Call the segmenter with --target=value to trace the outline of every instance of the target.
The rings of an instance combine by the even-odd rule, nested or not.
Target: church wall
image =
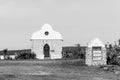
[[[58,39],[54,40],[55,39],[51,40],[32,40],[32,52],[34,52],[35,53],[37,58],[40,59],[44,59],[44,54],[43,51],[44,53],[43,48],[46,43],[47,44],[50,46],[50,59],[58,59],[62,58],[62,40],[56,40]]]

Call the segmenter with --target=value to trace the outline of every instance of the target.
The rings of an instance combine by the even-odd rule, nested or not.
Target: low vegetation
[[[118,43],[113,44],[115,45],[110,44],[106,45],[107,53],[107,64],[110,65],[120,65],[120,40],[118,40]]]
[[[36,59],[36,54],[34,53],[29,52],[31,53],[29,53],[26,52],[22,53],[16,54],[18,55],[14,58],[17,59]]]
[[[63,55],[63,59],[85,59],[85,55],[86,51],[85,52],[86,47],[83,47],[79,45],[81,44],[76,44],[76,46],[72,47],[67,47],[65,48],[67,49],[63,50],[62,55]]]
[[[116,73],[106,71],[98,67],[92,66],[93,67],[84,65],[84,60],[79,59],[76,59],[72,60],[19,60],[9,61],[11,60],[5,61],[1,61],[0,64],[0,80],[119,80],[120,78],[120,73],[116,72]]]

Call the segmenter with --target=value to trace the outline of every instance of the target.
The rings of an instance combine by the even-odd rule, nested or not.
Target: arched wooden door
[[[48,44],[45,44],[44,47],[44,55],[45,59],[46,57],[50,57],[50,48]]]

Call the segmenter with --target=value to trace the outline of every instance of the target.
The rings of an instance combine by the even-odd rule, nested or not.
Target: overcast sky
[[[73,45],[79,43],[82,45],[85,45],[90,42],[93,38],[97,37],[101,39],[104,43],[109,42],[113,42],[119,39],[120,37],[120,0],[0,0],[0,50],[5,49],[3,48],[14,49],[24,49],[29,48],[31,47],[30,40],[31,34],[36,31],[40,30],[41,26],[45,23],[48,23],[52,25],[54,30],[55,30],[61,33],[63,37],[64,41],[64,45]]]

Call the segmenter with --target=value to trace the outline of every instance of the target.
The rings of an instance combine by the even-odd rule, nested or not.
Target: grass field
[[[0,61],[0,80],[120,80],[120,74],[116,74],[111,72],[104,71],[101,69],[97,67],[89,67],[84,65],[84,61],[82,60],[44,60],[46,61],[40,60],[41,61],[37,60],[31,60],[29,61]]]

